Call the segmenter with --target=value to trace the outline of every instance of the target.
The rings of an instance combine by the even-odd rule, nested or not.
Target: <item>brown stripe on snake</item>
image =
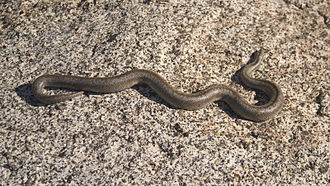
[[[163,99],[170,104],[178,108],[189,110],[194,110],[202,108],[215,101],[222,100],[228,104],[232,109],[235,112],[244,118],[257,122],[267,120],[274,117],[282,108],[284,98],[280,88],[275,83],[265,80],[252,78],[250,74],[254,72],[259,67],[263,57],[263,50],[257,51],[252,62],[243,67],[240,76],[242,82],[249,87],[261,90],[266,93],[269,98],[269,102],[260,106],[250,104],[245,100],[234,90],[224,85],[212,85],[205,89],[196,93],[190,94],[181,92],[175,89],[170,85],[160,76],[152,71],[136,69],[117,76],[105,78],[93,78],[72,76],[60,75],[50,75],[46,74],[39,77],[34,81],[32,87],[34,95],[40,102],[48,104],[60,102],[64,101],[83,94],[83,91],[88,91],[102,93],[109,93],[118,92],[130,88],[135,85],[140,84],[146,84]],[[74,93],[54,95],[47,95],[42,92],[45,87],[69,88],[82,91]]]

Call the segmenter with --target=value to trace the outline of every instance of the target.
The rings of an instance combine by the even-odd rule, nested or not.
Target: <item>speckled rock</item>
[[[103,0],[55,1],[24,0],[0,2],[0,104],[0,185],[62,184],[83,185],[97,184],[124,185],[222,185],[226,183],[237,185],[287,185],[329,185],[329,95],[330,89],[329,52],[329,4],[326,0],[302,1],[253,0],[215,1],[188,0],[184,1],[166,0],[145,0],[137,1],[119,0],[107,1]],[[33,98],[30,84],[35,78],[45,73],[55,73],[95,77],[113,76],[137,68],[152,70],[160,74],[174,87],[185,92],[193,92],[217,83],[233,87],[252,103],[258,102],[254,98],[262,99],[263,95],[242,87],[235,73],[249,60],[252,53],[262,47],[266,50],[265,62],[254,76],[274,81],[282,88],[286,101],[283,110],[273,119],[260,123],[243,120],[235,115],[226,104],[219,102],[197,111],[178,110],[168,105],[147,87],[141,86],[113,94],[88,94],[57,105],[42,105]]]

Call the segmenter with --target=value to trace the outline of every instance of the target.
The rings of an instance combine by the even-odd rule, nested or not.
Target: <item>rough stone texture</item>
[[[323,185],[329,184],[329,91],[330,87],[329,54],[329,3],[325,0],[237,0],[233,1],[195,0],[185,1],[163,0],[126,1],[84,0],[79,1],[41,0],[28,1],[18,0],[12,1],[4,0],[0,2],[0,95],[1,108],[0,113],[0,181],[1,185],[36,184],[70,184],[153,185],[157,184],[172,185],[217,185],[226,183],[248,185],[268,184]],[[243,88],[235,74],[249,59],[252,53],[262,47],[266,50],[265,62],[254,76],[275,81],[283,90],[286,100],[283,110],[276,118],[260,123],[250,122],[237,117],[226,104],[219,102],[197,111],[187,111],[171,108],[147,87],[141,86],[114,94],[97,95],[92,94],[54,105],[41,105],[33,98],[30,83],[37,77],[45,73],[56,73],[96,77],[117,75],[135,68],[143,68],[157,72],[176,88],[186,92],[192,92],[216,83],[226,84],[236,89],[248,100],[254,103],[255,92]]]

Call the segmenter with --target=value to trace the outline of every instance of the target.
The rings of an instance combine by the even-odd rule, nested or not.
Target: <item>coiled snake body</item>
[[[265,92],[269,98],[269,103],[259,106],[253,105],[244,100],[235,90],[223,85],[213,85],[199,92],[191,94],[184,93],[176,90],[170,85],[159,75],[151,71],[138,69],[127,72],[118,76],[103,78],[93,78],[72,76],[60,75],[50,75],[46,74],[39,77],[32,83],[32,89],[35,96],[39,101],[48,104],[50,104],[64,101],[83,94],[83,91],[88,91],[102,93],[111,93],[124,90],[138,84],[146,84],[153,90],[163,99],[170,104],[178,108],[189,110],[194,110],[202,108],[217,100],[223,100],[238,114],[244,118],[257,122],[267,120],[275,116],[281,109],[283,102],[283,95],[280,88],[274,83],[266,80],[251,78],[250,74],[254,72],[259,66],[263,57],[263,50],[261,50],[256,52],[255,56],[252,62],[244,67],[240,74],[241,81],[249,87],[261,90]],[[54,95],[47,95],[43,93],[44,87],[71,88],[69,89],[81,90],[81,91],[74,93]]]

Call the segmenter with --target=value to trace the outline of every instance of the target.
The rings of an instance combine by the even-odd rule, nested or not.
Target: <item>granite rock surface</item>
[[[110,1],[100,0],[18,0],[14,1],[2,0],[0,4],[0,119],[0,185],[62,184],[83,185],[99,184],[120,185],[221,185],[225,184],[244,185],[329,185],[329,106],[330,102],[329,23],[330,5],[326,0],[233,0],[186,0],[182,1],[168,0],[114,0]],[[62,103],[51,105],[40,104],[32,95],[31,84],[35,78],[46,73],[52,74],[56,73],[90,77],[107,77],[117,75],[137,68],[155,71],[167,80],[174,87],[184,92],[194,92],[215,84],[225,84],[235,89],[252,104],[264,99],[264,94],[242,87],[236,72],[249,61],[252,53],[264,47],[266,53],[264,63],[254,76],[276,82],[281,87],[285,97],[284,109],[273,119],[258,124],[238,117],[224,102],[215,103],[196,111],[186,111],[173,108],[160,99],[149,87],[141,86],[111,94],[88,94]],[[47,90],[54,94],[59,90]]]

